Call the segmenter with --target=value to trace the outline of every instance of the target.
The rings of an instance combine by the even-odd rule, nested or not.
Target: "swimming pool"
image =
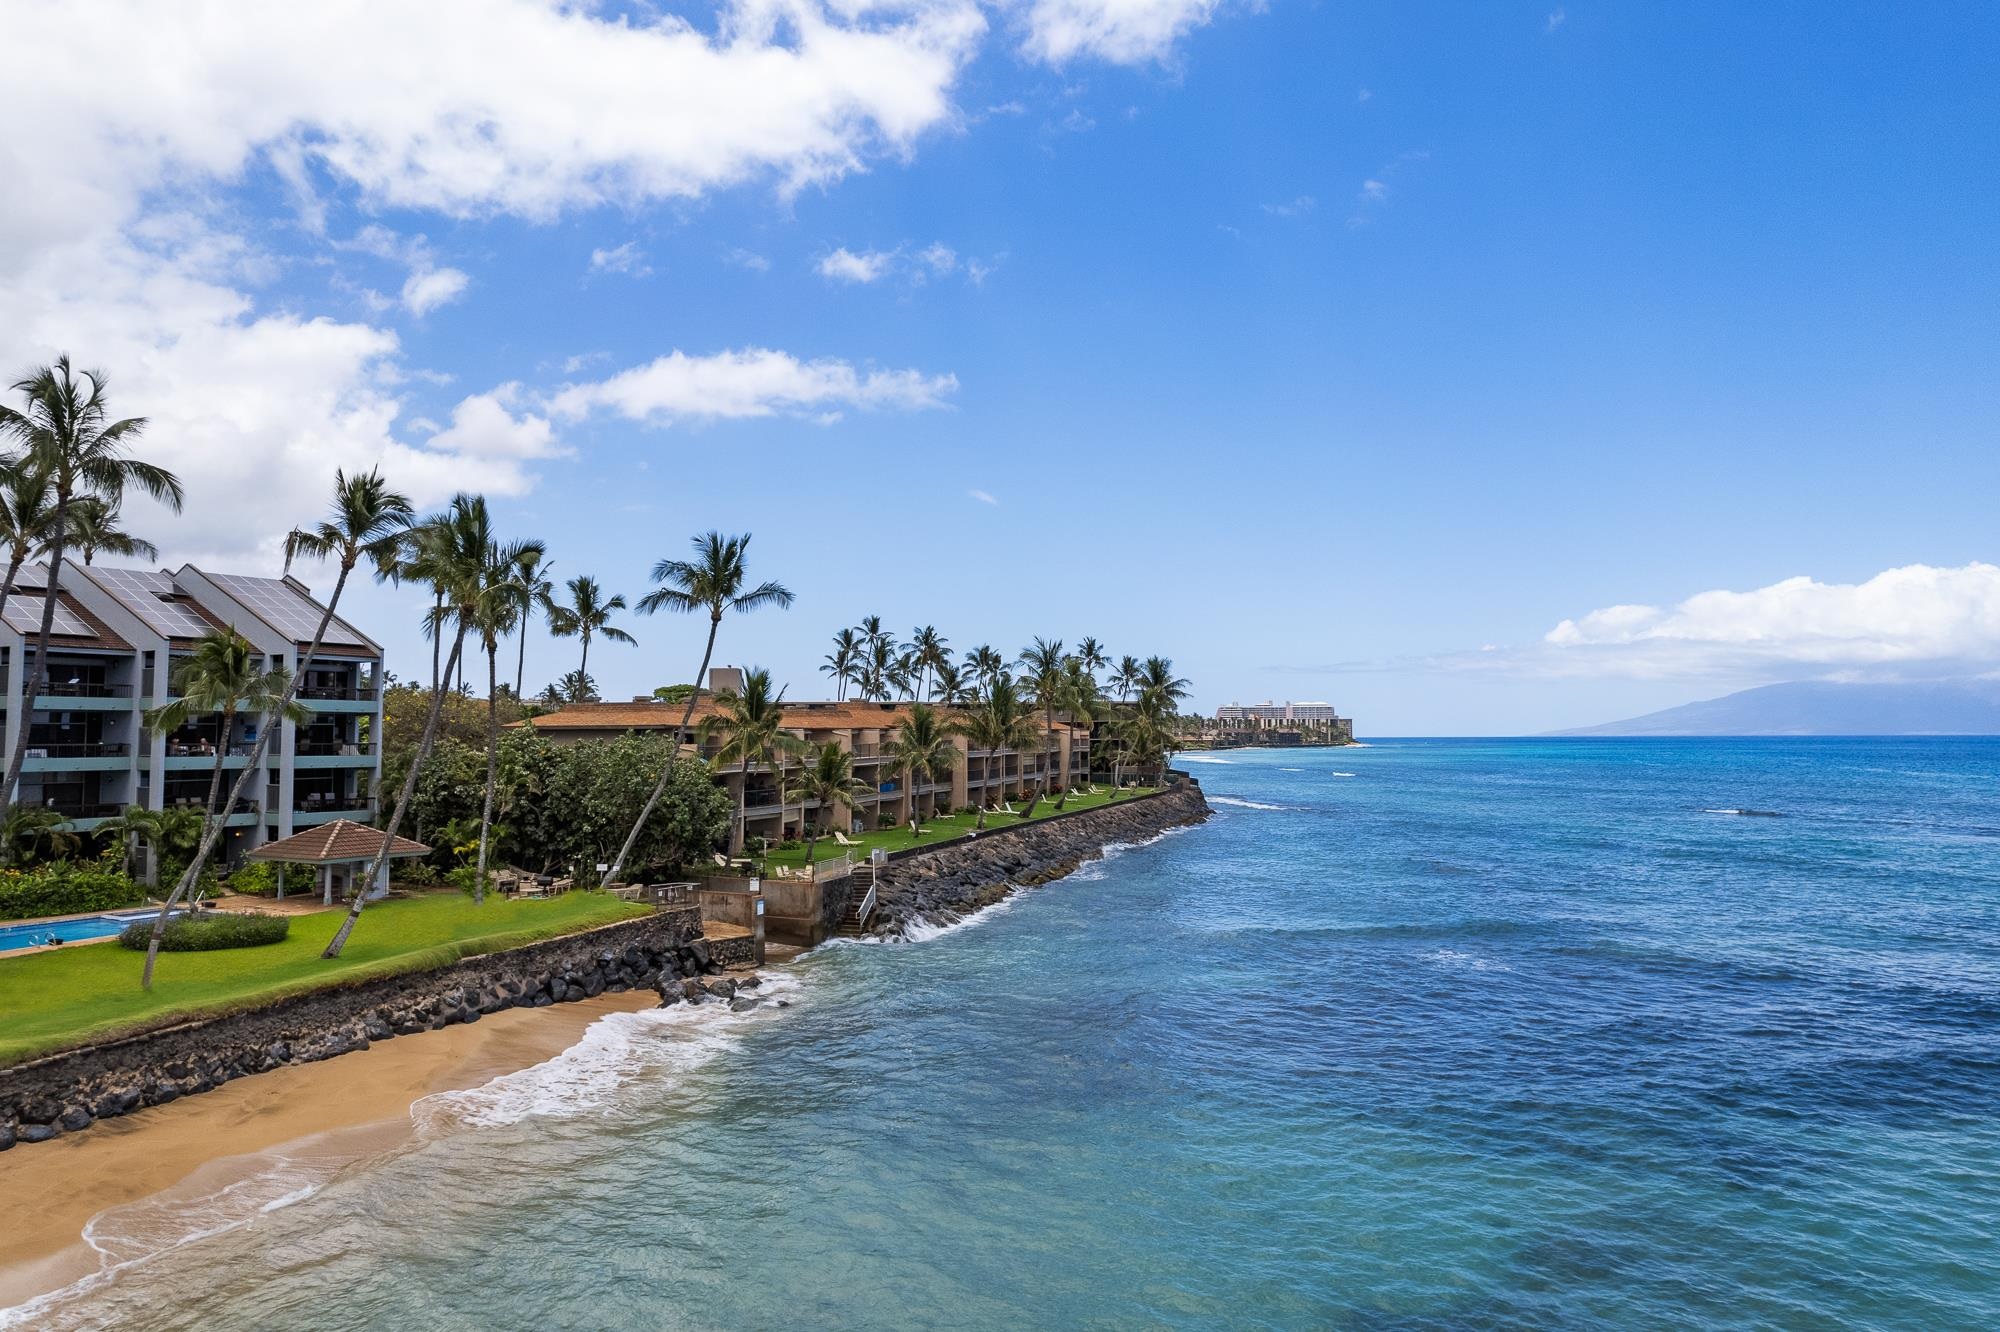
[[[113,937],[134,920],[149,916],[151,912],[134,912],[121,915],[99,915],[59,921],[30,922],[0,926],[0,952],[46,944],[51,935],[64,942],[99,941]]]

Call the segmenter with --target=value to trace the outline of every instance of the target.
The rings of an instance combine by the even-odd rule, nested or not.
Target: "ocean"
[[[755,1012],[677,1009],[609,1017],[552,1064],[419,1104],[417,1144],[321,1179],[284,1162],[182,1219],[104,1216],[98,1238],[126,1267],[31,1316],[33,1326],[149,1329],[1198,1328],[1996,1327],[2000,1312],[2000,740],[1598,740],[1380,741],[1364,748],[1187,755],[1216,816],[906,943],[830,945],[787,969]]]

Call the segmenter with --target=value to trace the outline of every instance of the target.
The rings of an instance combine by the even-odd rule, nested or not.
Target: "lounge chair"
[[[711,858],[714,864],[719,868],[728,869],[731,864],[730,859],[721,853],[713,853]]]
[[[844,834],[836,830],[831,833],[832,837],[837,844],[843,847],[853,848],[859,844],[851,840]]]

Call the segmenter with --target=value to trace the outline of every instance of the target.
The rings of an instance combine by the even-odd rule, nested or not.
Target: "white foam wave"
[[[1354,772],[1332,771],[1329,775],[1334,778],[1344,779],[1357,777]]]
[[[1740,809],[1732,808],[1713,808],[1703,810],[1704,813],[1723,815],[1741,815],[1744,811]]]
[[[1264,811],[1277,811],[1290,810],[1297,807],[1255,801],[1231,796],[1213,795],[1207,797],[1210,804]]]
[[[69,1285],[0,1312],[0,1329],[26,1328],[51,1329],[67,1325],[83,1311],[65,1311],[63,1307],[111,1283],[118,1274],[207,1239],[232,1231],[317,1194],[338,1168],[332,1161],[313,1162],[278,1156],[263,1169],[203,1196],[189,1198],[170,1193],[108,1209],[89,1219],[80,1238],[99,1258],[97,1270]]]
[[[1174,762],[1199,763],[1221,765],[1232,765],[1234,761],[1205,754],[1191,753],[1179,753],[1174,756]]]
[[[745,992],[762,1000],[756,1007],[737,1013],[727,1003],[713,1002],[608,1014],[592,1024],[577,1043],[545,1062],[500,1076],[479,1087],[433,1094],[413,1103],[410,1114],[420,1134],[429,1137],[467,1128],[491,1128],[513,1124],[532,1116],[571,1117],[597,1111],[612,1101],[621,1087],[637,1079],[688,1073],[734,1047],[751,1024],[770,1020],[779,1013],[778,1000],[793,1001],[804,989],[797,976],[767,971],[757,989]]]
[[[1279,771],[1289,773],[1302,773],[1304,769],[1292,767],[1279,768]]]
[[[906,942],[921,943],[949,936],[985,923],[1012,909],[1026,889],[1017,886],[1009,895],[974,911],[937,920],[919,919],[906,922],[899,937]]]
[[[1483,972],[1488,971],[1506,972],[1513,969],[1505,964],[1457,950],[1442,948],[1426,955],[1428,960],[1438,965],[1455,969]]]

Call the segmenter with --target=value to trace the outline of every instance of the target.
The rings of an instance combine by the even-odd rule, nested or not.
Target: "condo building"
[[[732,833],[732,852],[740,852],[747,840],[804,837],[807,822],[851,833],[971,806],[996,807],[1020,800],[1038,789],[1052,794],[1088,777],[1090,765],[1090,728],[1057,719],[1052,741],[1043,723],[1037,722],[1038,743],[1026,750],[974,748],[962,735],[950,738],[960,757],[948,776],[913,788],[889,753],[910,703],[851,701],[786,702],[783,707],[784,730],[814,746],[836,743],[852,755],[856,778],[870,789],[869,795],[821,816],[816,803],[785,802],[782,794],[797,763],[733,765],[716,772],[716,779],[747,812]],[[614,737],[628,731],[667,734],[677,731],[686,705],[639,698],[630,703],[577,704],[523,722],[556,743]],[[711,687],[699,697],[689,730],[680,737],[689,752],[713,758],[717,745],[699,743],[701,720],[715,714],[714,690],[742,688],[742,673],[729,667],[711,671]],[[940,718],[949,718],[953,710],[939,706]]]
[[[1216,719],[1222,722],[1288,723],[1307,722],[1335,723],[1341,720],[1332,704],[1323,702],[1289,702],[1279,703],[1268,701],[1259,704],[1243,705],[1234,703],[1217,708]]]
[[[180,666],[209,632],[233,626],[271,666],[296,671],[325,609],[297,579],[213,573],[188,565],[172,572],[66,564],[56,598],[47,669],[34,659],[49,577],[45,565],[24,566],[0,616],[0,689],[9,754],[23,725],[29,729],[18,800],[59,811],[80,831],[91,831],[135,804],[150,809],[203,808],[218,754],[226,769],[220,801],[225,801],[266,720],[261,716],[237,716],[225,736],[219,715],[200,716],[169,735],[152,733],[144,714],[174,699]],[[300,687],[299,700],[314,713],[302,726],[283,721],[243,802],[227,812],[221,854],[232,862],[252,847],[334,819],[371,819],[380,765],[382,648],[336,615]]]

